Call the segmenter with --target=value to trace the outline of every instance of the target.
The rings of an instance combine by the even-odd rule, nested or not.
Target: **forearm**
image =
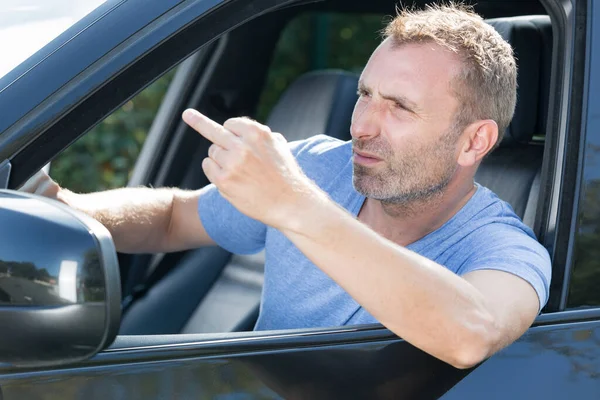
[[[485,356],[489,348],[487,340],[493,340],[493,321],[482,294],[468,282],[445,268],[380,236],[332,202],[323,192],[316,191],[311,198],[304,202],[299,218],[293,220],[281,230],[302,252],[342,287],[360,304],[380,322],[405,340],[433,355],[454,365],[462,366]]]
[[[57,198],[68,205],[85,213],[99,221],[110,231],[118,251],[129,253],[155,252],[166,251],[166,242],[169,232],[175,195],[181,190],[175,189],[154,189],[139,187],[141,188],[125,188],[87,194],[79,194],[63,189],[59,192]]]

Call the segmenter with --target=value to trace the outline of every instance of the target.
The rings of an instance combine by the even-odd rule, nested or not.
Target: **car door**
[[[556,133],[546,151],[545,182],[538,222],[545,226],[543,243],[552,250],[554,273],[550,304],[523,338],[472,370],[458,370],[411,346],[381,326],[373,325],[289,331],[191,335],[157,335],[121,336],[108,348],[85,362],[49,368],[14,368],[0,365],[0,387],[4,399],[35,399],[290,398],[544,398],[596,398],[600,392],[600,298],[600,267],[592,250],[600,222],[594,207],[599,201],[596,188],[600,171],[597,158],[600,107],[591,98],[600,88],[597,68],[600,58],[598,20],[600,13],[590,2],[579,1],[563,4],[547,1],[546,5],[556,25],[557,35],[550,130]],[[7,188],[16,188],[57,153],[166,70],[235,25],[291,2],[261,1],[128,1],[110,3],[111,9],[73,39],[50,54],[0,93],[0,105],[7,114],[0,129],[0,160],[4,160]],[[102,37],[111,30],[104,47],[85,50],[93,53],[65,72],[58,58],[80,53],[88,37]],[[23,100],[18,94],[37,82],[40,92]]]

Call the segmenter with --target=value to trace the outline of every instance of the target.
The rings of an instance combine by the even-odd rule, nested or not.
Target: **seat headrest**
[[[501,146],[512,145],[516,143],[529,143],[534,135],[545,133],[548,104],[551,61],[552,39],[551,23],[548,16],[521,16],[485,20],[498,31],[500,35],[512,45],[516,57],[518,74],[517,79],[517,103],[513,119],[504,136]]]
[[[324,134],[344,140],[350,140],[350,130],[351,116],[358,97],[356,93],[358,85],[359,75],[341,70],[321,70],[307,73],[296,79],[284,93],[273,109],[267,121],[267,125],[274,131],[282,133],[288,141],[304,139],[319,134]]]
[[[530,142],[533,136],[545,133],[549,95],[552,43],[552,30],[549,16],[538,15],[489,19],[485,21],[496,29],[502,37],[512,45],[517,63],[517,102],[513,119],[504,135],[501,147]],[[290,141],[307,138],[317,134],[325,134],[344,140],[349,140],[351,117],[357,98],[356,91],[360,75],[342,70],[320,70],[307,73],[296,79],[284,93],[273,109],[266,123],[272,130],[280,132]]]

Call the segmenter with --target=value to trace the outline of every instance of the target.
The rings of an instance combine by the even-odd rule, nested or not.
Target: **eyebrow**
[[[399,104],[404,108],[410,112],[414,114],[418,114],[417,110],[420,110],[417,104],[405,97],[400,95],[384,94],[380,93],[381,97],[386,100],[392,101]],[[371,92],[372,91],[367,87],[361,79],[358,84],[358,90],[361,91]]]

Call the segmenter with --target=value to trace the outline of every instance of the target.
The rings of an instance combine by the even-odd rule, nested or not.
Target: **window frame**
[[[575,230],[574,228],[577,217],[578,191],[581,173],[580,163],[582,138],[581,125],[581,117],[585,104],[584,96],[585,65],[587,47],[586,34],[586,22],[576,8],[568,8],[545,2],[553,24],[553,53],[550,96],[546,137],[551,139],[546,142],[542,172],[542,181],[547,183],[540,188],[540,201],[535,223],[536,228],[541,227],[542,236],[539,241],[550,251],[553,269],[552,283],[550,289],[550,297],[545,312],[565,312],[566,295],[569,289],[569,279],[572,271]],[[576,3],[587,8],[586,0]]]
[[[600,7],[593,8],[593,1],[584,2],[587,6],[586,21],[586,30],[580,35],[585,35],[585,58],[579,78],[583,98],[582,108],[576,111],[581,117],[579,125],[572,128],[580,131],[579,151],[577,155],[577,170],[575,194],[573,198],[573,208],[572,233],[569,257],[569,268],[565,273],[566,277],[561,300],[562,309],[570,313],[578,313],[600,316],[600,304],[588,306],[584,305],[569,306],[569,295],[573,287],[572,277],[576,269],[575,260],[577,256],[575,246],[579,235],[582,231],[580,224],[584,211],[583,206],[588,183],[585,174],[592,166],[588,164],[586,157],[588,145],[592,145],[594,140],[600,141],[600,133],[590,127],[598,124],[593,121],[600,112],[600,103],[592,97],[600,83],[600,68],[592,61],[597,61],[600,56],[600,25],[597,20],[600,15]],[[595,38],[593,32],[597,33]],[[572,160],[575,162],[575,155]]]
[[[63,149],[157,78],[198,49],[194,43],[202,42],[207,44],[232,28],[257,16],[300,1],[277,2],[272,0],[258,0],[249,5],[239,0],[206,2],[199,0],[187,0],[179,3],[132,35],[94,62],[3,133],[0,137],[0,159],[10,159],[12,170],[8,188],[16,188],[43,166],[56,154],[58,149]],[[575,311],[565,311],[566,294],[572,269],[572,257],[581,171],[580,160],[583,154],[580,117],[585,109],[584,88],[576,84],[582,76],[587,86],[586,66],[590,60],[571,65],[569,61],[577,54],[587,51],[587,34],[591,23],[590,11],[587,22],[576,13],[577,8],[570,9],[555,0],[541,0],[552,20],[554,35],[550,105],[547,131],[558,134],[546,136],[551,138],[545,149],[542,179],[546,184],[542,185],[536,223],[546,234],[539,239],[551,252],[553,263],[553,282],[547,312],[536,320],[536,324],[585,320],[600,315],[600,309]],[[580,0],[576,4],[591,8],[591,2]],[[557,245],[562,242],[568,243],[565,249]],[[374,324],[374,329],[381,329],[380,325]],[[84,93],[89,93],[89,97],[80,97]],[[96,86],[99,79],[102,85]]]

